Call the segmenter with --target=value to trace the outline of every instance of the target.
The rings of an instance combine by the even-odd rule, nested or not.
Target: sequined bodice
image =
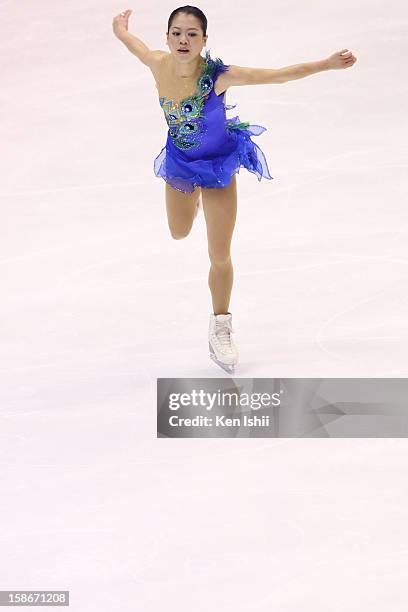
[[[172,100],[164,97],[159,97],[160,104],[164,112],[167,123],[169,127],[169,134],[172,141],[175,146],[182,151],[186,151],[198,149],[202,143],[204,134],[207,130],[209,124],[206,120],[205,105],[209,98],[211,93],[217,98],[214,91],[215,80],[219,73],[227,69],[227,68],[220,59],[215,60],[211,59],[208,49],[206,52],[205,63],[197,82],[196,90],[194,94],[183,99],[176,103]],[[225,129],[225,109],[221,99],[218,104],[223,114],[221,124]]]

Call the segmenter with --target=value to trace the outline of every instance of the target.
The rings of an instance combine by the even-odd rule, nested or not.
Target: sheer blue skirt
[[[195,187],[214,188],[220,188],[228,186],[233,175],[239,173],[241,166],[256,175],[259,181],[263,178],[270,180],[274,178],[270,174],[265,156],[259,146],[251,140],[251,136],[258,136],[266,130],[263,126],[240,123],[238,116],[228,120],[226,124],[227,136],[226,142],[218,150],[215,154],[198,156],[179,150],[173,143],[169,135],[166,144],[154,161],[154,172],[157,177],[162,178],[176,189],[186,193],[194,191]]]

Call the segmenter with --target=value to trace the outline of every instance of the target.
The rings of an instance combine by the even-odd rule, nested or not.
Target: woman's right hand
[[[132,12],[132,10],[126,10],[113,18],[113,20],[112,24],[114,33],[118,36],[121,32],[126,31],[128,31],[128,22],[130,15]]]

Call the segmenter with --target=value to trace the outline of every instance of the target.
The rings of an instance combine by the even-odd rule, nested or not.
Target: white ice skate
[[[212,315],[210,315],[209,330],[209,337],[208,335],[209,344],[210,358],[227,372],[231,374],[235,372],[235,367],[238,362],[238,351],[232,339],[232,333],[234,333],[232,326],[232,313]]]

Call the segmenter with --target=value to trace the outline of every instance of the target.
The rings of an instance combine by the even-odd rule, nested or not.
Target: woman
[[[227,66],[218,58],[213,60],[207,50],[205,58],[200,55],[207,42],[207,19],[200,9],[187,5],[174,10],[168,19],[167,44],[170,52],[151,50],[138,38],[127,32],[131,9],[121,13],[113,19],[113,32],[141,62],[149,67],[155,79],[161,105],[169,128],[166,145],[155,160],[154,166],[155,174],[165,180],[167,217],[171,235],[176,239],[184,238],[189,234],[200,204],[201,197],[207,229],[208,251],[211,264],[208,279],[214,312],[210,315],[209,334],[210,357],[229,373],[233,373],[238,360],[238,352],[232,338],[232,314],[228,311],[233,281],[233,271],[230,250],[237,209],[236,174],[242,166],[260,178],[272,179],[265,158],[260,148],[252,141],[251,136],[261,134],[266,128],[241,122],[238,116],[227,120],[225,111],[232,108],[224,105],[225,93],[231,86],[282,83],[326,70],[351,67],[357,59],[346,48],[323,60],[274,69],[253,68],[231,65]]]

